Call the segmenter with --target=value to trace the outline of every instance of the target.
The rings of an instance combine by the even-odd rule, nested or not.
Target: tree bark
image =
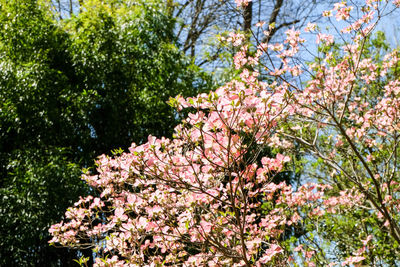
[[[251,30],[252,21],[253,13],[253,3],[251,2],[249,2],[247,6],[244,8],[244,12],[243,14],[244,16],[243,31],[248,32]]]

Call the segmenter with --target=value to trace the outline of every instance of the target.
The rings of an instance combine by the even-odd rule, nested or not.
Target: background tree
[[[132,2],[110,1],[81,1],[81,12],[69,19],[62,20],[53,12],[49,3],[42,1],[28,0],[24,1],[0,1],[0,62],[1,66],[0,81],[0,176],[0,229],[2,238],[0,242],[0,266],[28,266],[71,265],[76,252],[48,247],[47,227],[62,217],[63,211],[79,195],[86,195],[88,189],[78,179],[81,168],[93,166],[93,157],[119,147],[127,147],[132,141],[141,142],[149,133],[168,136],[172,132],[171,127],[177,123],[177,116],[166,103],[170,95],[192,95],[202,90],[203,79],[197,75],[196,69],[182,55],[177,48],[173,30],[174,25],[161,2],[154,1]]]
[[[330,1],[298,1],[294,0],[254,1],[245,1],[248,5],[235,4],[242,2],[226,0],[221,1],[211,0],[185,0],[175,2],[169,1],[171,11],[178,20],[177,29],[178,38],[183,45],[182,49],[186,54],[191,56],[199,66],[207,66],[206,69],[215,70],[216,67],[221,68],[221,60],[222,56],[226,51],[223,46],[218,45],[217,36],[226,33],[240,30],[246,33],[251,39],[253,44],[257,46],[257,42],[266,41],[261,39],[266,37],[270,41],[273,37],[277,43],[284,39],[284,32],[290,27],[298,28],[302,27],[306,21],[318,21],[321,17],[321,13],[317,10],[329,5]],[[263,30],[268,30],[269,25],[275,26],[268,36],[263,37]],[[265,24],[262,28],[254,26],[259,22],[264,22]]]
[[[167,0],[165,3],[168,14],[176,19],[174,30],[180,44],[180,49],[187,55],[194,60],[197,66],[202,67],[209,71],[215,71],[230,65],[225,63],[236,52],[221,46],[217,37],[231,32],[240,30],[247,33],[254,46],[259,41],[273,40],[277,42],[284,40],[284,32],[291,27],[300,28],[304,26],[306,21],[311,21],[315,22],[321,19],[321,10],[335,1],[310,1],[284,0],[264,1],[260,0],[254,1],[245,1],[249,5],[236,5],[242,1],[224,0]],[[60,18],[69,17],[80,12],[84,5],[82,1],[74,0],[54,0],[52,3]],[[263,30],[268,30],[269,25],[275,25],[269,36],[264,36]],[[265,23],[263,29],[254,25],[261,21]],[[267,40],[260,40],[264,38]]]

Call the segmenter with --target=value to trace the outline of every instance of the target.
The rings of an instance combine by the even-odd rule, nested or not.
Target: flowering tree
[[[314,31],[324,57],[307,66],[298,62],[296,55],[305,41],[296,30],[287,30],[287,40],[282,44],[260,43],[255,52],[243,44],[243,35],[232,34],[230,39],[234,46],[242,46],[234,59],[236,68],[242,70],[241,76],[213,92],[186,99],[179,96],[170,101],[178,111],[184,109],[190,114],[175,130],[174,139],[149,137],[148,142],[140,146],[132,145],[128,152],[114,158],[99,156],[97,175],[86,174],[82,177],[91,186],[99,190],[100,196],[82,198],[66,212],[66,220],[51,227],[52,243],[70,247],[93,247],[97,266],[117,266],[121,265],[142,266],[180,265],[187,266],[254,266],[300,264],[307,266],[397,263],[382,257],[380,241],[392,242],[389,251],[397,253],[400,242],[399,211],[398,143],[400,82],[396,80],[399,63],[398,50],[391,51],[381,59],[379,52],[373,55],[369,45],[371,33],[382,16],[394,8],[389,2],[368,0],[359,11],[360,17],[353,17],[353,8],[344,2],[336,4],[332,10],[323,13],[327,17],[332,16],[349,24],[342,31],[341,45],[335,44],[334,36],[321,32],[316,25],[309,24],[304,31]],[[312,174],[293,186],[275,179],[289,162],[294,148],[305,154],[307,160],[316,166]],[[335,223],[341,228],[345,219],[358,221],[348,229],[357,233],[349,237],[352,242],[347,250],[339,248],[340,240],[335,239]],[[276,81],[266,82],[259,80],[260,70],[269,73]],[[284,235],[295,227],[301,227],[305,232],[296,236]],[[267,59],[275,54],[281,61],[281,68],[276,68],[273,61]],[[309,81],[305,84],[297,81],[298,77],[307,77]],[[248,1],[238,1],[239,6],[247,5]],[[265,153],[273,148],[275,153]],[[331,234],[334,242],[328,242]]]

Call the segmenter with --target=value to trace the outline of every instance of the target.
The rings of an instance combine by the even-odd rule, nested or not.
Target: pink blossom
[[[314,31],[316,29],[316,25],[315,23],[311,23],[309,22],[305,28],[304,31],[307,32]]]
[[[321,41],[323,42],[327,45],[329,45],[333,44],[334,40],[334,37],[332,35],[328,34],[324,34],[318,33],[317,36],[316,42],[318,45]]]
[[[365,258],[366,257],[358,256],[351,256],[347,258],[346,259],[341,265],[343,266],[350,265],[351,265],[351,264],[360,262],[364,260]]]
[[[272,260],[272,259],[275,255],[283,252],[283,249],[279,246],[275,244],[271,244],[269,249],[266,250],[264,256],[258,261],[262,264],[265,264]]]
[[[235,2],[238,8],[240,7],[244,7],[248,5],[249,2],[251,2],[251,0],[235,0]]]

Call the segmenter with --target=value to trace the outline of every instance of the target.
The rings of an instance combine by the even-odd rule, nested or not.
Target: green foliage
[[[195,94],[204,89],[207,77],[199,72],[177,49],[173,32],[173,20],[167,16],[161,1],[85,1],[80,13],[67,20],[57,21],[48,4],[34,0],[0,1],[0,100],[0,192],[0,266],[49,266],[74,266],[72,259],[76,257],[76,252],[48,246],[48,227],[62,218],[64,210],[88,190],[79,179],[82,168],[92,168],[94,156],[116,149],[114,153],[121,153],[118,147],[128,148],[131,142],[143,142],[148,134],[169,136],[178,117],[166,102],[170,96],[181,94],[186,96]]]
[[[57,249],[53,247],[49,247],[47,243],[48,239],[47,230],[56,218],[62,218],[63,212],[60,208],[73,204],[73,199],[77,199],[79,195],[85,193],[83,184],[78,178],[81,171],[79,165],[70,162],[67,157],[67,152],[60,149],[53,149],[47,150],[27,149],[13,151],[7,168],[9,171],[3,179],[3,183],[0,189],[0,231],[2,235],[0,242],[0,265],[5,266],[15,265],[22,266],[27,266],[48,264],[49,265],[59,263],[64,266],[71,265],[71,252],[65,249]]]
[[[176,122],[174,111],[166,103],[170,96],[174,96],[179,93],[185,96],[196,94],[193,88],[201,89],[202,80],[195,76],[191,66],[183,57],[173,42],[174,41],[172,20],[163,13],[154,11],[163,9],[163,4],[149,1],[139,2],[132,2],[110,5],[95,1],[87,1],[86,11],[65,22],[65,27],[71,38],[71,44],[68,50],[72,56],[73,64],[77,69],[77,75],[83,76],[81,87],[96,92],[96,97],[89,113],[89,118],[92,134],[96,137],[95,150],[101,153],[106,152],[116,147],[128,147],[132,141],[139,142],[145,141],[149,133],[159,136],[171,136],[173,126]]]

